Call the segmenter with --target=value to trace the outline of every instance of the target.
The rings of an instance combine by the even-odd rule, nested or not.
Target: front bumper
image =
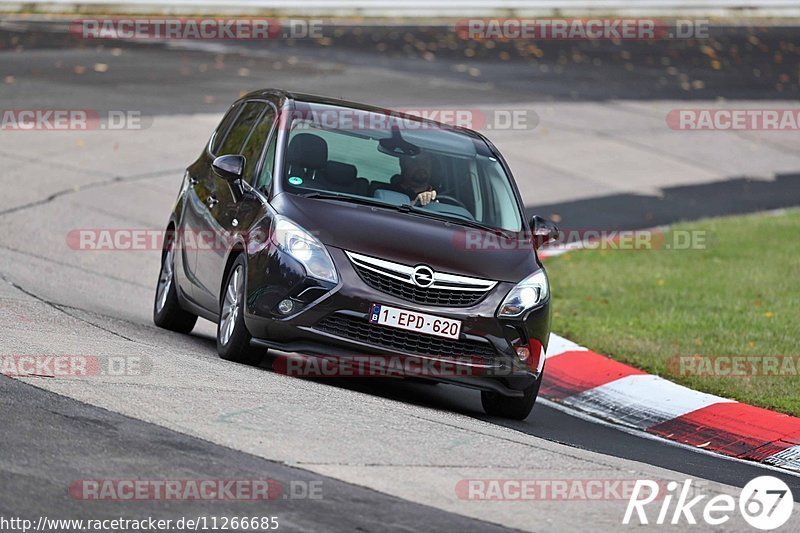
[[[522,396],[524,391],[532,387],[540,376],[550,329],[549,301],[520,318],[512,320],[499,319],[494,315],[504,297],[513,287],[513,283],[500,283],[475,305],[468,307],[452,307],[421,305],[375,289],[364,281],[341,249],[328,247],[339,274],[339,283],[335,286],[306,278],[303,266],[275,247],[250,257],[247,291],[248,295],[245,322],[255,345],[291,352],[336,358],[342,356],[380,356],[402,358],[412,357],[422,361],[446,363],[453,373],[419,374],[412,372],[407,375],[497,392],[509,396]],[[460,338],[452,340],[369,324],[368,317],[373,303],[381,304],[463,321]],[[514,347],[526,344],[541,349],[527,362],[520,362]],[[276,309],[279,301],[289,298],[300,308],[288,316],[282,316]]]

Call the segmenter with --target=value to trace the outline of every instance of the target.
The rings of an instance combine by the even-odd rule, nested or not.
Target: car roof
[[[468,128],[448,124],[416,115],[377,106],[330,97],[270,88],[254,91],[243,96],[240,100],[271,96],[283,100],[288,100],[306,103],[331,105],[398,117],[404,119],[432,124],[442,129],[469,135],[475,138],[486,140],[484,136],[477,132]]]

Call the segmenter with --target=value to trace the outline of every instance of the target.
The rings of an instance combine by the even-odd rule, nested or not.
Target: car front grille
[[[415,303],[438,306],[467,307],[477,304],[495,287],[497,282],[443,273],[434,272],[431,286],[421,287],[414,280],[415,267],[392,262],[351,252],[346,252],[359,275],[366,284],[377,290]]]
[[[493,359],[496,355],[496,351],[489,343],[467,340],[452,340],[370,323],[366,319],[342,314],[332,314],[325,318],[316,325],[316,329],[321,331],[375,346],[409,354],[449,358],[476,357],[487,360]]]

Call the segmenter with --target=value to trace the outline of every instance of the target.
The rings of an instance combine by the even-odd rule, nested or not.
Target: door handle
[[[208,196],[206,202],[209,207],[213,207],[217,205],[218,204],[218,200],[213,196]]]

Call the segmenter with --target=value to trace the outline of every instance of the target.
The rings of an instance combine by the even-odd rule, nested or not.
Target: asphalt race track
[[[602,94],[602,75],[617,79],[617,70],[592,72],[594,83],[578,83],[586,73],[576,67],[560,77],[546,75],[542,82],[514,77],[518,67],[486,60],[482,73],[462,76],[458,57],[392,57],[348,47],[272,46],[268,49],[74,42],[46,25],[0,25],[0,88],[3,108],[132,110],[143,114],[141,130],[1,132],[0,333],[2,354],[75,354],[145,361],[141,375],[52,378],[0,379],[0,482],[6,489],[0,503],[2,516],[77,518],[217,516],[279,516],[282,529],[325,531],[552,529],[567,531],[610,530],[620,526],[627,500],[507,502],[465,501],[454,490],[463,479],[693,479],[708,494],[731,493],[759,474],[781,477],[800,502],[800,477],[639,436],[580,418],[540,401],[525,422],[509,422],[484,416],[477,393],[449,386],[379,380],[301,380],[273,373],[266,360],[259,369],[224,362],[216,355],[213,324],[201,321],[189,337],[167,332],[152,325],[151,306],[159,265],[159,251],[78,251],[67,246],[67,233],[78,228],[163,228],[186,165],[196,157],[227,105],[245,91],[271,86],[394,106],[534,110],[539,123],[531,130],[487,132],[509,159],[530,211],[558,217],[573,227],[634,228],[706,216],[777,208],[800,204],[800,156],[791,135],[669,132],[663,117],[691,97],[677,85],[655,94],[648,85],[656,74],[640,65]],[[283,498],[268,502],[131,502],[81,501],[67,490],[78,479],[276,479],[286,486],[321,481],[321,499]],[[728,97],[745,103],[774,95],[758,82],[737,77]],[[798,96],[790,87],[771,103],[777,108]],[[724,530],[747,530],[738,515]],[[785,529],[800,527],[796,514]]]

